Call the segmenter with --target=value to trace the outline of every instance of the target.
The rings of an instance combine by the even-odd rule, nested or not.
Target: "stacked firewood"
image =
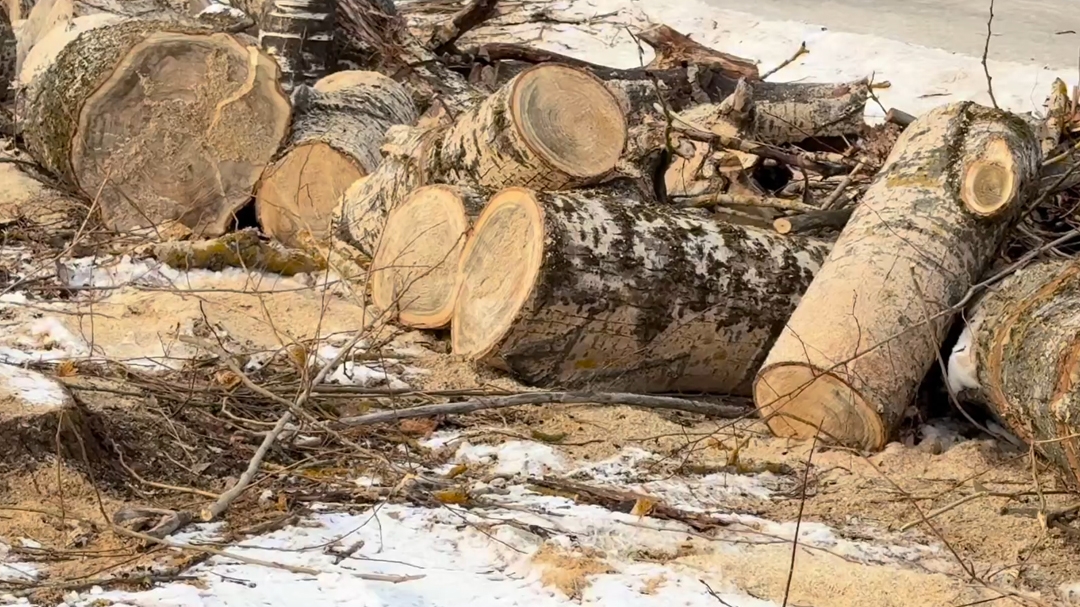
[[[615,69],[521,45],[494,43],[465,48],[457,41],[495,11],[494,0],[474,0],[421,35],[409,30],[391,2],[364,0],[250,1],[237,5],[9,0],[0,34],[0,76],[15,83],[8,93],[21,143],[44,172],[12,164],[25,207],[81,196],[95,219],[113,232],[211,239],[233,230],[237,212],[252,201],[261,231],[282,244],[368,268],[363,279],[376,306],[407,327],[450,330],[453,352],[539,386],[647,392],[693,391],[753,396],[769,426],[778,436],[820,436],[864,449],[880,449],[894,436],[927,372],[938,363],[950,329],[965,310],[970,322],[948,366],[951,391],[975,395],[1061,468],[1079,474],[1080,266],[1069,260],[1000,271],[998,252],[1032,210],[1074,184],[1071,151],[1059,153],[1065,123],[1077,104],[1056,86],[1047,120],[1037,121],[968,102],[948,104],[915,119],[895,110],[888,124],[870,128],[863,119],[872,83],[774,83],[763,80],[753,62],[710,49],[663,25],[636,35],[656,56],[639,69]],[[1003,280],[996,291],[979,300],[985,287]],[[1032,246],[1025,263],[1047,249]]]

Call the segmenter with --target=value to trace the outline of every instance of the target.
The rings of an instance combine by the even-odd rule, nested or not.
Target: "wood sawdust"
[[[594,554],[582,553],[569,553],[546,543],[533,557],[533,562],[542,569],[541,582],[545,585],[557,588],[570,598],[580,599],[583,591],[587,588],[590,582],[589,577],[600,574],[613,573],[613,569]]]

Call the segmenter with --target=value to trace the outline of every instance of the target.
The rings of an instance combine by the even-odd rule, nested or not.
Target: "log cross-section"
[[[754,399],[774,434],[809,438],[820,430],[823,438],[866,449],[880,449],[898,426],[919,385],[936,358],[952,316],[951,309],[980,278],[1032,190],[1041,156],[1036,136],[1022,118],[965,101],[930,111],[906,129],[852,216],[826,262],[773,347],[755,383]]]
[[[647,204],[636,189],[621,183],[564,192],[548,192],[512,187],[494,196],[478,219],[462,253],[460,287],[451,323],[454,353],[509,371],[531,385],[583,386],[633,392],[695,391],[748,394],[755,371],[831,247],[828,242],[804,237],[784,237],[769,231],[717,222],[702,211]]]

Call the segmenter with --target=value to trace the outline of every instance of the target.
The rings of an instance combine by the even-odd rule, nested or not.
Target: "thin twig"
[[[763,81],[769,79],[767,78],[795,61],[804,54],[808,54],[809,50],[807,49],[805,41],[803,41],[798,49],[792,56],[785,60],[775,67],[759,77]]]
[[[807,485],[812,462],[812,456],[817,444],[819,433],[815,433],[813,439],[807,458],[806,465],[802,482],[801,496],[792,545],[792,551],[788,574],[786,582],[782,607],[787,607],[789,599],[791,586],[794,574],[798,546],[798,542],[806,499]]]
[[[992,23],[994,16],[994,0],[990,0],[989,11],[989,17],[987,23],[987,32],[982,60],[981,60],[987,82],[988,91],[992,104],[995,109],[1000,109],[997,102],[993,91],[992,82],[992,78],[989,71],[987,62],[991,36],[992,36]]]

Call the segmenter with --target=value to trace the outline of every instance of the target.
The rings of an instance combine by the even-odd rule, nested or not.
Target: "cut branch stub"
[[[1080,487],[1080,368],[1080,263],[1054,260],[1035,264],[1021,269],[991,289],[971,310],[969,323],[949,362],[949,380],[957,390],[973,389],[977,399],[988,405],[1005,425],[1023,439],[1034,444],[1037,450],[1064,472],[1070,485]]]
[[[600,80],[583,70],[562,65],[537,65],[524,71],[478,106],[458,118],[443,140],[440,167],[448,183],[470,183],[491,188],[518,185],[550,190],[571,188],[592,182],[612,171],[626,142],[626,120],[616,99]]]
[[[76,18],[68,28],[56,28],[30,52],[20,78],[28,86],[21,126],[29,150],[42,165],[72,184],[97,203],[106,226],[122,231],[153,227],[175,219],[201,235],[223,234],[235,212],[250,199],[255,182],[286,136],[291,116],[290,102],[278,86],[279,69],[271,58],[229,34],[214,33],[200,26],[174,22],[121,19],[106,14]]]
[[[1037,140],[1027,124],[1011,114],[965,102],[941,107],[923,116],[902,133],[888,159],[847,224],[823,268],[813,282],[770,353],[755,383],[754,400],[774,433],[783,436],[811,437],[821,427],[823,438],[866,449],[880,449],[898,425],[924,376],[934,362],[952,316],[951,309],[981,276],[1032,190],[1041,156]]]
[[[459,186],[431,185],[415,189],[405,201],[390,213],[370,270],[372,301],[383,310],[396,309],[401,324],[417,328],[433,329],[448,326],[457,292],[458,267],[465,241],[473,221],[482,211],[486,198],[480,191]]]
[[[410,124],[417,119],[416,110],[407,91],[391,79],[375,72],[347,71],[336,73],[319,80],[296,109],[290,139],[281,157],[266,170],[257,190],[256,203],[259,223],[265,233],[284,243],[294,246],[307,242],[323,242],[326,238],[332,213],[344,192],[360,177],[371,174],[381,162],[380,148],[388,129],[395,124]]]
[[[508,188],[494,196],[478,219],[462,255],[460,287],[452,321],[452,341],[454,353],[509,371],[531,385],[581,386],[638,392],[695,391],[748,394],[755,371],[829,250],[828,242],[802,237],[785,237],[750,227],[720,223],[699,211],[646,204],[634,188],[621,183],[565,192],[544,192],[523,188]]]

